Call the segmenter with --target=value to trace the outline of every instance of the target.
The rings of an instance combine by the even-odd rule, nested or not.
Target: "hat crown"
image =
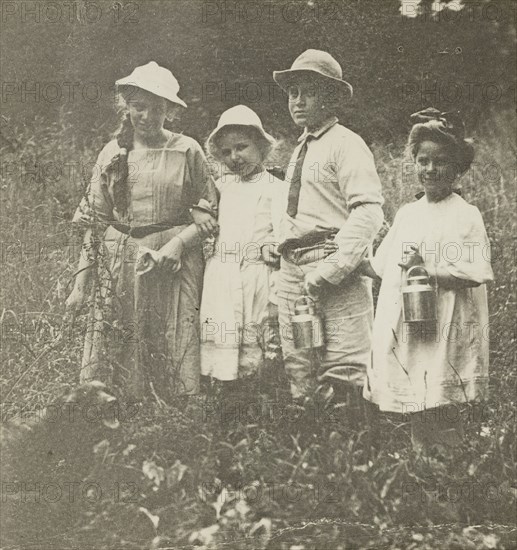
[[[328,79],[336,83],[340,92],[346,92],[350,98],[353,94],[353,89],[352,85],[343,79],[343,72],[340,64],[327,52],[321,50],[309,49],[299,55],[293,63],[290,69],[273,72],[273,79],[286,91],[289,85],[298,78],[307,73]]]
[[[170,70],[160,66],[155,61],[151,61],[144,65],[136,67],[129,76],[116,81],[116,86],[135,86],[171,101],[186,107],[186,105],[177,95],[180,88],[179,83]]]
[[[343,74],[340,64],[327,52],[320,50],[312,49],[308,49],[298,56],[293,63],[291,70],[303,70],[316,71],[333,78],[342,79]]]
[[[237,105],[223,112],[218,121],[218,128],[230,125],[236,125],[253,126],[263,128],[261,120],[255,112],[247,106],[241,105]]]
[[[242,105],[238,105],[228,109],[222,113],[218,121],[217,127],[212,131],[207,140],[207,145],[209,150],[213,147],[214,141],[217,135],[224,127],[231,126],[249,126],[257,129],[262,137],[271,145],[275,145],[276,141],[271,135],[266,132],[258,115],[249,107]]]
[[[179,83],[170,70],[160,66],[156,62],[152,61],[145,65],[136,67],[127,79],[131,79],[134,81],[134,85],[140,87],[141,83],[152,84],[165,90],[168,88],[176,94],[179,90]]]

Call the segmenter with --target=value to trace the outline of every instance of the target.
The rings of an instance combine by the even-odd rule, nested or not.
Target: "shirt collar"
[[[315,131],[309,133],[306,128],[302,135],[298,138],[298,142],[302,142],[310,136],[315,139],[320,137],[333,126],[338,122],[338,117],[333,117],[327,121],[322,127]]]
[[[415,194],[415,198],[418,200],[425,196],[425,192],[423,191],[421,191]],[[454,190],[453,188],[453,193],[455,193],[460,196],[462,196],[462,192],[461,188],[455,188]]]

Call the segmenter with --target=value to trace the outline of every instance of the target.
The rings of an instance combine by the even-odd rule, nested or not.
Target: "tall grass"
[[[244,388],[241,395],[194,401],[184,414],[174,407],[152,404],[124,420],[120,439],[103,451],[95,476],[100,483],[120,482],[127,492],[114,498],[112,493],[77,510],[77,528],[63,539],[65,546],[152,548],[197,544],[215,548],[346,548],[350,547],[417,548],[510,548],[515,542],[515,492],[517,453],[515,438],[515,322],[515,170],[515,112],[494,114],[476,132],[476,165],[462,180],[465,198],[481,209],[493,248],[494,283],[488,286],[491,332],[491,397],[482,415],[470,424],[468,437],[462,449],[440,461],[418,460],[411,451],[404,419],[396,417],[383,418],[380,425],[382,448],[377,454],[370,453],[369,422],[350,419],[345,408],[326,409],[316,402],[304,411],[288,405],[279,363],[269,367],[280,382],[264,397],[257,387]],[[93,163],[107,135],[106,126],[79,143],[65,117],[58,125],[45,125],[40,119],[16,131],[18,145],[3,149],[1,221],[2,235],[1,387],[3,419],[41,408],[78,381],[85,317],[66,318],[64,304],[77,259],[81,236],[73,233],[69,222],[89,177],[88,163]],[[405,135],[395,144],[376,144],[372,147],[383,184],[388,224],[401,205],[411,200],[418,186],[409,175],[403,151]],[[449,492],[459,487],[473,490],[454,499]],[[257,407],[252,413],[242,403]]]

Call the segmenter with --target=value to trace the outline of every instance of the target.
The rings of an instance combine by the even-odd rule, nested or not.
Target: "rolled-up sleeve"
[[[383,200],[381,183],[376,170],[373,155],[359,135],[355,138],[337,148],[335,155],[336,173],[340,189],[346,201],[349,212],[348,219],[338,232],[335,238],[335,242],[338,246],[338,250],[320,262],[317,269],[319,273],[324,279],[333,284],[338,284],[349,274],[356,269],[362,259],[369,250],[376,235],[382,226],[384,215],[382,209]]]
[[[403,218],[406,206],[404,206],[396,213],[393,223],[377,249],[374,257],[370,259],[371,266],[379,278],[383,278],[386,266],[393,251],[394,244],[396,240],[399,229],[401,219]]]

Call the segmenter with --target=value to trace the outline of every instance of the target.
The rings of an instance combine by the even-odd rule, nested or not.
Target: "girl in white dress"
[[[488,315],[486,283],[493,279],[488,239],[480,212],[475,206],[468,204],[456,191],[458,177],[468,169],[473,159],[473,147],[464,137],[463,123],[457,117],[429,108],[412,116],[414,125],[410,133],[408,147],[417,166],[419,178],[426,192],[418,201],[403,206],[398,212],[392,226],[371,263],[365,260],[362,266],[364,274],[382,278],[373,331],[373,359],[364,396],[377,404],[381,410],[409,414],[411,419],[413,445],[420,450],[435,443],[456,444],[461,434],[460,412],[462,404],[482,399],[488,388]],[[430,324],[410,324],[403,321],[401,289],[406,285],[406,270],[415,265],[425,266],[436,291],[437,321]]]
[[[240,105],[223,112],[216,128],[207,139],[207,149],[215,159],[223,163],[227,171],[215,183],[220,194],[219,209],[219,233],[215,242],[213,257],[208,260],[205,272],[201,310],[202,335],[201,344],[202,375],[225,381],[235,380],[256,373],[263,363],[263,333],[268,316],[268,306],[270,294],[270,264],[274,262],[274,236],[273,219],[274,207],[284,183],[265,170],[264,162],[275,143],[274,138],[265,132],[258,116],[250,108]]]

